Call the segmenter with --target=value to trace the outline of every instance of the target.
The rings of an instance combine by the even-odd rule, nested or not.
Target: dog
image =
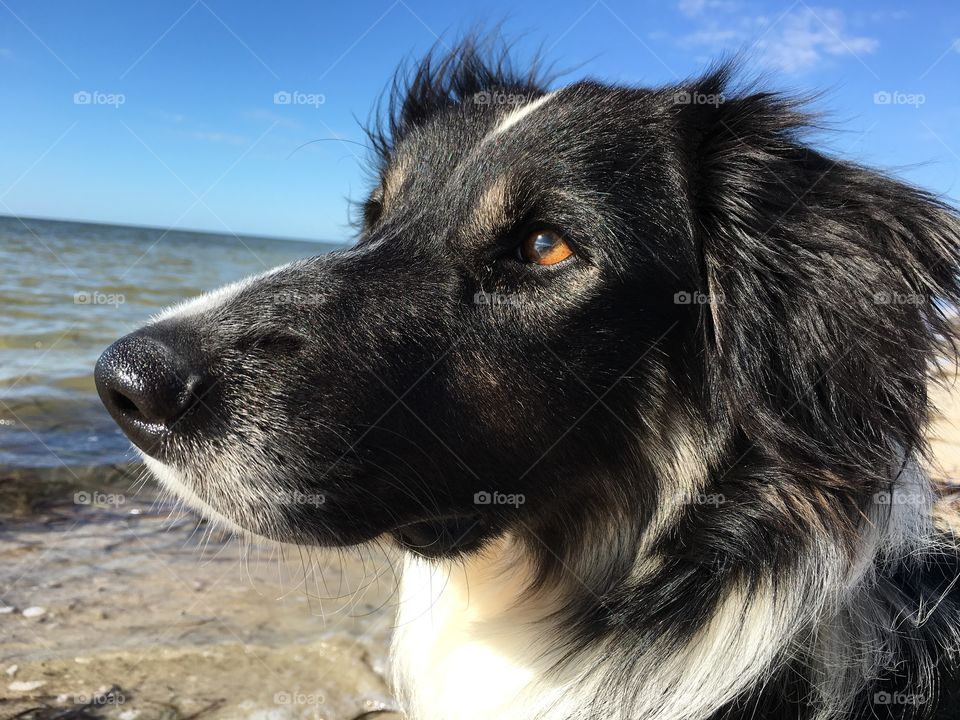
[[[954,209],[919,188],[812,148],[804,101],[738,82],[736,63],[719,65],[699,79],[651,90],[586,81],[551,90],[543,72],[511,65],[507,54],[470,40],[402,72],[370,132],[375,167],[354,247],[286,265],[169,309],[104,351],[94,372],[100,397],[158,480],[218,523],[284,543],[344,547],[385,539],[402,550],[403,568],[392,654],[393,682],[408,716],[416,720],[815,720],[955,718],[960,617],[957,542],[930,519],[934,492],[927,475],[928,386],[943,358],[954,357],[952,311],[960,299],[960,219]]]

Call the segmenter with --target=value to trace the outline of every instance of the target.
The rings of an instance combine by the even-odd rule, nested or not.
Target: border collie
[[[551,91],[539,71],[518,71],[501,55],[469,42],[400,74],[388,109],[370,131],[376,168],[354,247],[274,269],[168,310],[106,350],[95,369],[101,399],[160,481],[214,520],[284,543],[348,546],[386,539],[403,550],[404,564],[393,650],[394,683],[408,714],[416,720],[801,720],[960,717],[954,699],[960,620],[956,542],[930,519],[934,490],[924,471],[929,385],[941,358],[952,356],[951,312],[960,299],[960,217],[925,191],[810,147],[808,116],[795,98],[736,84],[729,65],[687,83],[652,90],[584,81]]]

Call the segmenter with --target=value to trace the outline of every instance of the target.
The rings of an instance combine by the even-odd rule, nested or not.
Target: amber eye
[[[564,239],[558,234],[549,230],[540,230],[530,234],[519,247],[519,257],[523,262],[541,265],[553,265],[562,261],[573,255],[573,251]]]

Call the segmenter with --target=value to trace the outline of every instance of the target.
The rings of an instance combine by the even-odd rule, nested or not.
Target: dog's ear
[[[849,477],[849,471],[890,473],[882,464],[900,453],[921,447],[927,408],[926,384],[930,365],[952,333],[948,312],[957,304],[960,261],[960,222],[955,211],[925,192],[865,168],[819,154],[802,141],[809,120],[797,103],[779,94],[751,91],[735,94],[729,90],[728,67],[677,93],[678,134],[687,167],[691,224],[701,263],[698,273],[707,302],[700,311],[709,394],[714,411],[736,431],[777,443],[777,448]]]

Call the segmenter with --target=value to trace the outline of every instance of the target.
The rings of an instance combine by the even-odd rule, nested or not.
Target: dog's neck
[[[549,625],[550,603],[546,597],[529,595],[530,567],[511,539],[503,539],[482,553],[460,562],[432,562],[410,555],[405,558],[397,620],[392,649],[394,683],[411,718],[449,719],[500,718],[507,720],[534,717],[557,702],[565,705],[563,694],[577,677],[563,677],[544,682],[553,663],[548,645],[556,636]]]
[[[817,642],[811,653],[830,663],[850,662],[843,649],[832,644],[863,640],[887,630],[881,613],[853,639],[844,617],[876,613],[874,562],[879,555],[900,554],[929,532],[928,504],[913,495],[910,503],[881,507],[865,526],[861,549],[854,560],[831,547],[811,548],[804,566],[795,568],[788,583],[780,579],[729,588],[707,621],[679,647],[667,637],[642,649],[622,647],[602,639],[580,646],[571,643],[572,631],[562,619],[563,596],[544,587],[532,593],[533,560],[512,537],[507,537],[458,563],[429,561],[411,556],[406,557],[392,654],[395,686],[413,720],[470,720],[495,717],[504,720],[584,720],[588,718],[630,718],[634,720],[696,720],[707,718],[760,685],[800,642]],[[860,691],[871,668],[868,661],[859,668],[839,668],[817,688],[837,707]],[[929,497],[929,485],[921,473],[913,474],[904,490]],[[816,641],[798,640],[813,627]],[[650,558],[638,558],[638,568],[651,564]],[[882,645],[881,636],[868,639]],[[699,599],[690,597],[691,610]]]
[[[618,698],[602,717],[624,717],[663,720],[701,718],[734,697],[765,671],[790,633],[796,613],[771,601],[767,593],[732,592],[710,624],[683,651],[671,653],[651,649],[651,664],[643,677],[623,678],[621,660],[615,649],[601,643],[563,658],[567,630],[556,616],[560,601],[547,591],[529,593],[529,567],[508,539],[483,555],[460,563],[436,563],[410,557],[406,560],[393,651],[394,682],[411,717],[420,720],[466,720],[495,718],[506,720],[597,718],[597,698],[618,696],[606,686],[625,680],[637,686],[628,710]]]

